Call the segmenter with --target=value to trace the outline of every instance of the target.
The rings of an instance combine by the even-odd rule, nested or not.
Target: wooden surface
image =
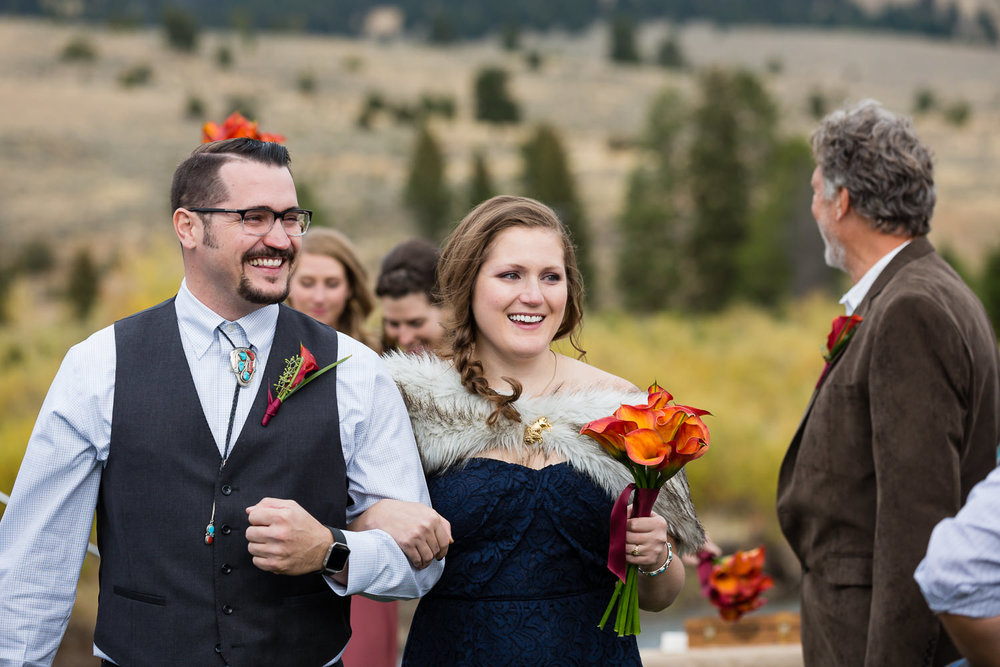
[[[776,612],[769,614],[749,614],[736,621],[726,621],[716,616],[707,616],[685,619],[684,627],[688,637],[688,648],[764,645],[800,644],[800,615],[793,612]]]

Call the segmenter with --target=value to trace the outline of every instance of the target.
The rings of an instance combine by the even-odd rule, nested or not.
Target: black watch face
[[[335,543],[330,553],[325,566],[325,570],[337,573],[342,571],[346,566],[350,550],[346,545],[339,543]]]

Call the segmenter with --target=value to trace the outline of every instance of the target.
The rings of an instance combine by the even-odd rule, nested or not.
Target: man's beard
[[[828,266],[842,271],[847,273],[846,260],[846,254],[843,246],[836,238],[828,238],[828,235],[820,228],[821,237],[824,243],[824,258],[825,262]]]
[[[280,293],[270,293],[262,291],[254,286],[244,272],[241,276],[238,288],[238,294],[248,302],[260,305],[268,305],[285,301],[290,291],[290,281],[291,271],[289,270],[283,289]],[[262,257],[271,258],[282,258],[289,268],[293,265],[296,253],[290,249],[284,250],[270,249],[270,252],[262,252],[246,253],[243,258],[244,265],[252,259]]]
[[[290,289],[290,281],[286,280],[283,291],[279,294],[271,293],[267,293],[255,288],[247,277],[243,275],[238,286],[238,294],[248,302],[260,305],[268,305],[284,301],[288,296]]]

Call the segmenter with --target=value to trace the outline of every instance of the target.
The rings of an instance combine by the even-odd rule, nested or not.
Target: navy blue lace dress
[[[611,629],[613,617],[602,632],[597,625],[614,589],[615,577],[606,568],[609,533],[608,520],[614,499],[566,462],[538,470],[487,458],[473,458],[427,480],[434,508],[451,522],[453,539],[442,578],[418,605],[403,656],[403,665],[526,665],[641,665],[635,637],[619,638]]]

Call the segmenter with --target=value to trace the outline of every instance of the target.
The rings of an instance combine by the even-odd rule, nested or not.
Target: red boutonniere
[[[697,569],[703,595],[718,609],[722,619],[735,622],[744,614],[763,606],[767,601],[759,595],[773,586],[773,578],[763,573],[765,554],[765,548],[761,546],[747,551],[737,551],[731,555],[715,559],[711,553],[703,551],[698,554],[700,562]]]
[[[285,360],[285,368],[275,385],[277,396],[273,398],[269,388],[268,393],[268,404],[262,422],[262,426],[267,426],[271,418],[275,416],[283,401],[314,379],[348,359],[349,355],[321,369],[320,370],[313,355],[305,346],[300,343],[300,354]]]
[[[858,325],[862,322],[863,318],[857,315],[839,316],[833,320],[832,327],[827,340],[827,351],[822,355],[828,364],[832,362],[853,336]]]
[[[856,332],[856,328],[863,320],[862,316],[853,315],[849,316],[840,316],[834,319],[828,336],[826,350],[822,355],[826,363],[816,386],[818,387],[827,373],[833,360],[838,356]]]

